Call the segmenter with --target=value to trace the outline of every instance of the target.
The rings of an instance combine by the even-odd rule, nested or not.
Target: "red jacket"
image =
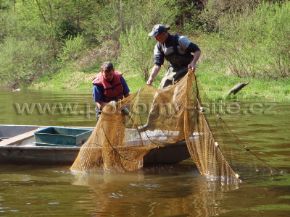
[[[123,87],[121,83],[121,76],[122,76],[119,72],[115,71],[113,77],[112,81],[108,82],[109,81],[105,80],[102,74],[103,73],[99,73],[95,79],[93,80],[93,84],[102,87],[104,90],[104,102],[109,102],[113,100],[117,101],[123,98],[124,94],[123,93]]]

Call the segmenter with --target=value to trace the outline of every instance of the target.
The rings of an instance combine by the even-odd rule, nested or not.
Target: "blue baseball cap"
[[[152,30],[148,35],[148,36],[153,37],[155,37],[159,34],[163,32],[167,32],[170,28],[168,25],[158,24],[154,25],[154,26]]]

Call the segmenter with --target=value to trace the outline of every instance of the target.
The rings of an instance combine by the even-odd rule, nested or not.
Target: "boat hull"
[[[20,146],[2,146],[0,149],[0,163],[19,164],[41,164],[54,165],[54,164],[71,165],[76,158],[80,148],[78,147],[48,147],[34,146],[30,147]],[[144,166],[147,166],[163,164],[175,164],[190,157],[185,144],[179,143],[168,146],[156,148],[151,150],[148,154],[144,156]]]
[[[77,157],[80,147],[56,146],[38,146],[34,144],[35,142],[34,138],[30,136],[29,138],[19,140],[10,144],[2,145],[0,141],[0,163],[15,164],[35,164],[58,165],[71,165]],[[153,149],[147,154],[144,157],[144,166],[150,166],[164,164],[175,164],[180,162],[190,157],[186,145],[184,141],[169,145],[162,147],[157,147]],[[7,126],[6,128],[2,125],[1,127],[6,129],[10,127],[10,135],[14,129],[21,129],[21,133],[25,133],[24,126],[18,127],[20,126]],[[26,133],[32,129],[37,129],[38,127],[27,126],[27,130]]]

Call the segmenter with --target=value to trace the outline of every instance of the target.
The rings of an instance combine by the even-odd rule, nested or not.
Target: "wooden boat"
[[[19,164],[44,164],[55,165],[53,164],[71,165],[79,152],[80,146],[70,146],[66,145],[50,146],[40,144],[36,145],[35,140],[34,133],[43,127],[38,126],[16,125],[0,125],[0,163]],[[183,141],[166,146],[153,149],[148,154],[144,156],[144,166],[167,164],[175,164],[190,157],[185,142]],[[88,127],[83,129],[89,129]]]

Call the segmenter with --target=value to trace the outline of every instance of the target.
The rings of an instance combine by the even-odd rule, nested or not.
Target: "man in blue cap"
[[[151,73],[147,82],[148,85],[151,85],[159,72],[161,67],[163,64],[165,58],[170,64],[170,65],[166,74],[163,78],[159,87],[163,88],[170,85],[175,83],[181,79],[187,73],[188,69],[195,70],[196,68],[196,64],[200,56],[201,52],[198,46],[190,41],[187,37],[178,35],[172,35],[167,31],[171,28],[169,26],[161,24],[156,24],[148,35],[157,39],[157,43],[154,48],[154,65],[151,71]]]

